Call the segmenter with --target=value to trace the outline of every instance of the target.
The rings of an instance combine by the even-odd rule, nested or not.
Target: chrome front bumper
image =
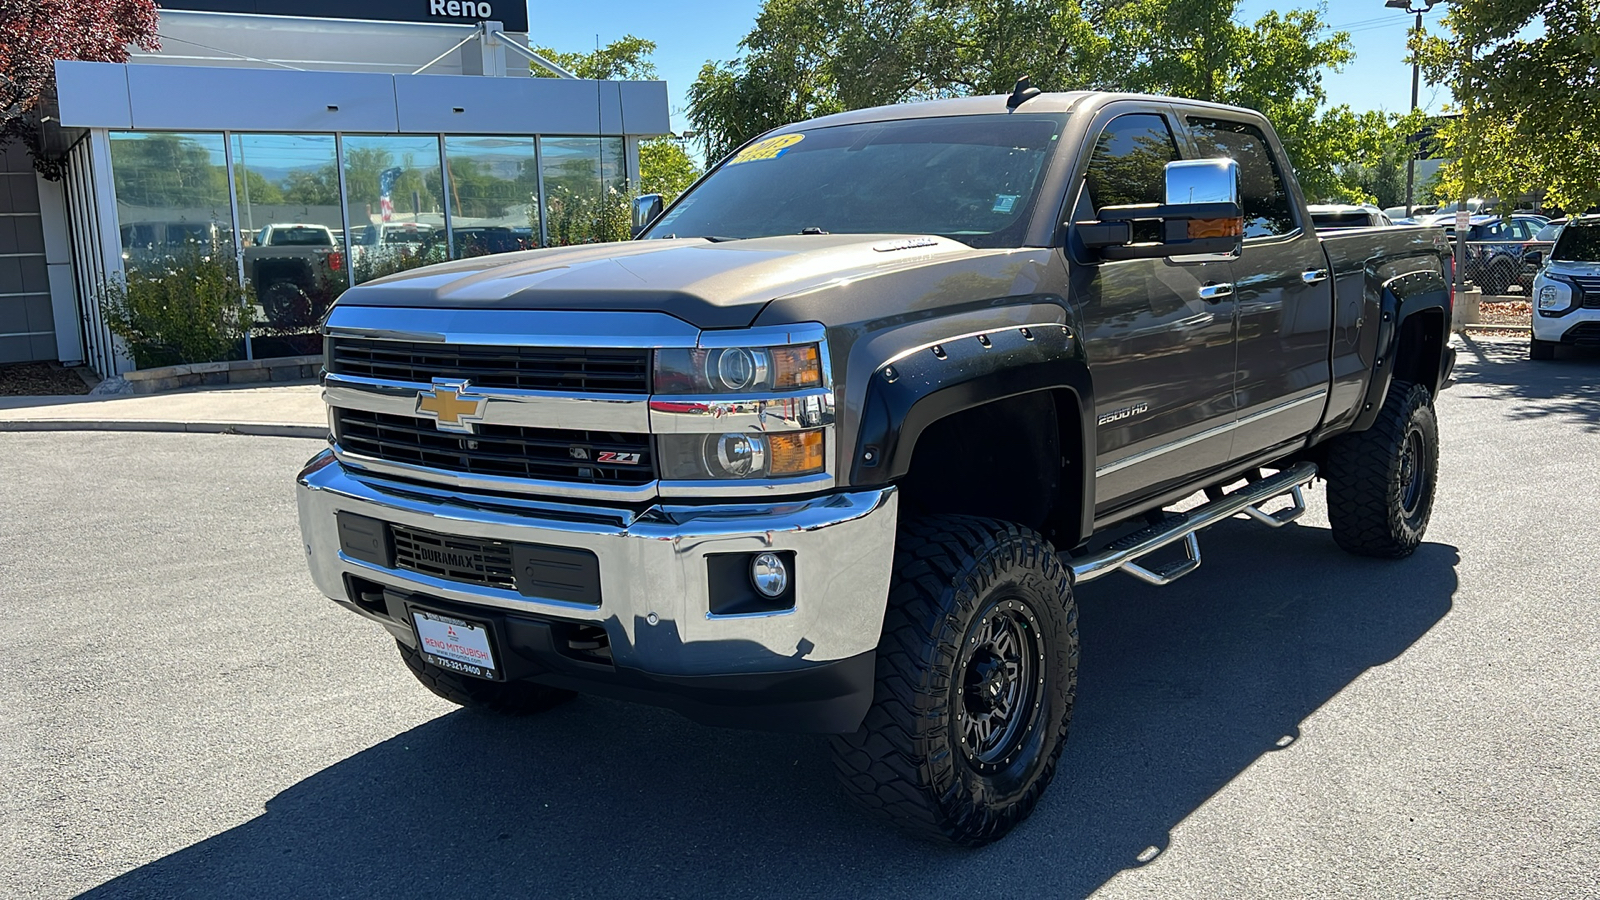
[[[888,591],[897,517],[897,495],[894,489],[835,494],[808,500],[700,506],[658,505],[637,513],[625,509],[577,507],[518,498],[476,496],[356,474],[326,450],[309,462],[296,481],[302,537],[315,583],[326,595],[380,622],[408,645],[416,640],[406,624],[362,610],[347,593],[346,574],[405,593],[534,618],[603,625],[617,667],[666,676],[723,675],[791,670],[855,657],[873,650],[878,642]],[[341,511],[447,535],[590,550],[600,561],[601,601],[598,607],[530,597],[514,591],[450,581],[407,570],[385,568],[343,554],[335,516]],[[795,606],[783,612],[720,616],[709,613],[708,554],[794,551]]]

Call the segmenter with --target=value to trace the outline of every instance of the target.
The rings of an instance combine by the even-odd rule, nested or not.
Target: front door
[[[1227,261],[1187,262],[1157,259],[1091,262],[1072,266],[1072,295],[1093,377],[1097,417],[1096,514],[1102,515],[1193,479],[1195,474],[1224,464],[1230,454],[1233,405],[1235,303],[1232,295],[1216,288],[1234,280]],[[1170,115],[1142,112],[1117,115],[1113,109],[1100,127],[1073,210],[1072,221],[1090,220],[1104,206],[1164,202],[1166,163],[1179,158]]]
[[[1235,399],[1238,417],[1231,452],[1232,460],[1244,461],[1293,442],[1311,432],[1323,416],[1330,377],[1328,336],[1332,327],[1332,285],[1323,248],[1310,222],[1301,220],[1304,208],[1284,177],[1280,154],[1256,124],[1219,118],[1209,113],[1188,116],[1186,123],[1201,158],[1233,158],[1239,163],[1241,203],[1246,221],[1243,254],[1234,264],[1238,330]]]

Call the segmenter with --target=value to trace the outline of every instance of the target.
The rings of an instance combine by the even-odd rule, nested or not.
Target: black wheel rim
[[[969,628],[956,683],[956,730],[967,762],[983,772],[996,771],[1014,762],[1034,731],[1041,716],[1045,669],[1038,625],[1030,609],[1021,600],[1009,599],[992,604]]]
[[[1399,472],[1399,483],[1401,487],[1402,513],[1408,518],[1413,517],[1421,504],[1425,493],[1426,481],[1425,448],[1423,435],[1417,429],[1409,431],[1401,452]]]

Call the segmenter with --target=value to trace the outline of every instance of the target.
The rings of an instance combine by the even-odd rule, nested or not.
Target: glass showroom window
[[[335,139],[332,135],[234,134],[231,145],[245,278],[254,288],[266,329],[288,335],[313,333],[330,304],[348,284],[339,196],[339,178]],[[316,352],[297,345],[285,352]]]
[[[554,246],[628,239],[630,223],[627,194],[606,182],[607,161],[604,144],[608,139],[589,137],[546,137],[540,139],[541,162],[543,169],[549,241]]]
[[[602,152],[602,167],[601,171],[603,186],[610,192],[627,194],[629,185],[628,172],[626,164],[626,140],[620,137],[601,138]]]
[[[453,239],[453,257],[462,258],[541,247],[539,228],[538,177],[535,139],[530,137],[478,137],[446,137],[445,146]]]
[[[111,133],[110,138],[111,159],[124,266],[131,271],[165,270],[179,264],[234,267],[230,203],[222,134],[141,132]]]
[[[438,138],[430,136],[344,136],[343,143],[352,269],[356,283],[443,260],[446,256],[442,185]]]

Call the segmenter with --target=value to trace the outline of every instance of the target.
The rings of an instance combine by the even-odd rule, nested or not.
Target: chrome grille
[[[475,434],[440,432],[431,420],[336,407],[332,411],[335,439],[343,450],[380,460],[465,474],[621,486],[642,486],[656,478],[650,436],[484,424],[478,425]],[[626,454],[625,459],[637,458],[637,464],[601,462],[603,453]]]
[[[647,394],[649,390],[650,351],[642,349],[513,347],[411,342],[339,337],[329,338],[328,371],[333,374],[400,382],[429,383],[434,379],[467,380],[477,387],[559,391],[579,393]]]
[[[391,523],[389,527],[393,538],[396,567],[448,580],[514,590],[516,586],[511,546],[505,543],[442,535]]]

